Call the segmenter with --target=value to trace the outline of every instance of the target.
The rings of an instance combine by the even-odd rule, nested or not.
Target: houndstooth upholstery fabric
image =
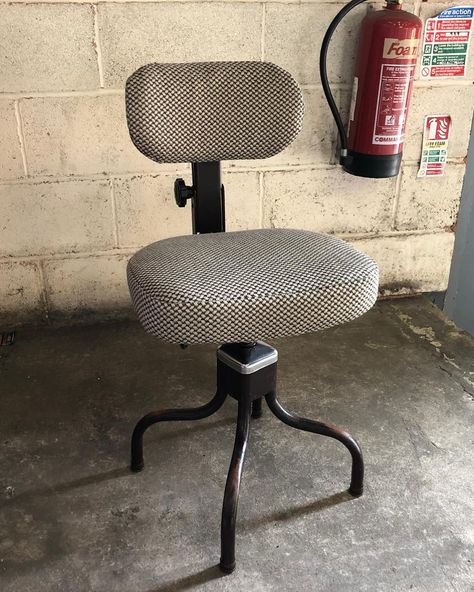
[[[270,62],[207,62],[202,63],[166,64],[154,63],[141,67],[126,82],[126,113],[130,136],[137,149],[150,159],[159,162],[200,162],[239,159],[257,159],[270,157],[279,152],[292,142],[301,129],[304,112],[304,105],[300,88],[288,72]]]
[[[145,329],[163,340],[174,343],[234,342],[286,336],[316,331],[352,320],[369,310],[377,299],[378,267],[372,260],[346,243],[334,237],[306,231],[287,229],[257,230],[184,236],[163,240],[147,246],[132,257],[128,265],[128,282],[135,309]]]

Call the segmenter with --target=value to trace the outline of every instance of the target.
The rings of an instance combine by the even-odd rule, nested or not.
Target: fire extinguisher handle
[[[352,10],[367,0],[352,0],[339,11],[330,24],[323,39],[321,47],[319,64],[320,68],[320,77],[324,93],[337,126],[340,142],[341,151],[340,156],[341,164],[347,154],[347,134],[340,114],[329,86],[327,71],[327,57],[329,45],[333,34],[342,19]]]

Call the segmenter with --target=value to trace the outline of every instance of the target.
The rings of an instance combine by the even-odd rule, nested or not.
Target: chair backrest
[[[164,64],[155,63],[140,67],[126,82],[126,109],[129,132],[134,145],[147,157],[158,162],[202,162],[241,159],[259,159],[273,156],[290,144],[301,129],[304,111],[304,105],[301,90],[296,82],[288,72],[269,62],[215,62]]]

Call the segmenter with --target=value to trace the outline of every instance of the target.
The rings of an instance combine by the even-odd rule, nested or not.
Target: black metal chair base
[[[226,344],[218,349],[217,372],[217,394],[206,404],[197,408],[170,409],[149,413],[138,422],[133,432],[131,444],[131,471],[138,472],[144,468],[143,453],[143,435],[150,426],[160,421],[181,421],[203,419],[218,411],[228,395],[238,400],[238,414],[234,446],[225,488],[222,511],[221,528],[221,550],[220,567],[223,572],[230,573],[235,569],[235,538],[237,511],[241,479],[250,429],[251,418],[259,418],[262,413],[262,401],[264,397],[273,414],[284,423],[297,429],[330,437],[342,443],[350,452],[352,460],[352,467],[349,493],[356,498],[363,494],[364,463],[361,450],[355,439],[345,430],[333,425],[300,417],[286,410],[278,399],[276,393],[277,351],[269,346],[259,343],[257,344]]]
[[[226,393],[219,390],[210,402],[202,406],[194,408],[172,409],[168,409],[150,413],[141,418],[135,427],[132,435],[131,448],[131,470],[134,472],[139,472],[144,469],[143,448],[143,435],[148,428],[156,423],[164,421],[182,421],[203,419],[217,412],[225,401]]]

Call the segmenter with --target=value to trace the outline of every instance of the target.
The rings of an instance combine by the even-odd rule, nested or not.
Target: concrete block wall
[[[336,132],[323,96],[318,73],[318,53],[325,29],[342,4],[338,1],[226,1],[164,0],[87,2],[82,0],[0,1],[0,88],[0,327],[21,322],[104,316],[130,310],[125,277],[126,259],[141,246],[162,238],[190,232],[190,208],[178,209],[173,202],[172,186],[177,173],[189,180],[189,165],[157,165],[139,154],[128,139],[124,111],[124,81],[138,66],[151,61],[229,60],[250,59],[272,61],[290,70],[303,87],[306,105],[305,129],[295,143],[279,155],[266,161],[225,163],[228,229],[286,226],[334,233],[354,243],[377,260],[382,272],[381,294],[400,294],[443,289],[447,283],[474,99],[474,59],[465,80],[416,81],[408,126],[403,169],[398,179],[374,180],[349,177],[335,163]],[[441,179],[416,179],[424,115],[449,112],[454,125],[446,175]],[[344,111],[348,108],[358,24],[371,5],[359,7],[342,25],[333,42],[329,68],[335,96]],[[406,6],[424,19],[454,4],[417,1]]]

